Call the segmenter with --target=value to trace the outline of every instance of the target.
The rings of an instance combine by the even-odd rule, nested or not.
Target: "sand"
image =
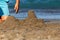
[[[33,10],[29,10],[28,13],[28,17],[27,18],[23,20],[19,20],[12,16],[9,16],[6,21],[1,24],[0,25],[0,40],[60,40],[60,21],[52,21],[46,22],[42,19],[37,19],[35,15]],[[55,24],[55,22],[56,22],[56,23]],[[59,23],[58,24],[58,22],[59,22]]]

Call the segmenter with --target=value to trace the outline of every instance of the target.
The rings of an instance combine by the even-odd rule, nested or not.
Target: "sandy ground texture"
[[[56,23],[54,23],[55,21],[53,22],[54,21],[44,22],[44,20],[43,19],[40,19],[38,20],[34,14],[34,11],[33,10],[28,11],[28,17],[25,20],[19,20],[12,16],[9,16],[6,21],[1,24],[0,24],[0,40],[60,40],[60,23],[58,23],[56,22]],[[59,22],[59,21],[58,21]]]

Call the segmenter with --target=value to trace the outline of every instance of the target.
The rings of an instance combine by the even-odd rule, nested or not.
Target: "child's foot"
[[[8,16],[3,16],[1,17],[2,21],[6,20]]]
[[[2,16],[0,20],[0,23],[2,23],[6,20],[8,16]]]

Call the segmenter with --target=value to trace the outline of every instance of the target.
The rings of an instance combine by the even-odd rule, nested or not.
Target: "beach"
[[[29,10],[31,11],[28,11],[28,17],[27,17],[23,20],[16,19],[14,16],[9,16],[7,20],[1,24],[0,25],[0,40],[60,40],[60,20],[52,20],[44,21],[44,19],[39,18],[41,19],[37,19],[37,17],[35,15],[33,10]]]

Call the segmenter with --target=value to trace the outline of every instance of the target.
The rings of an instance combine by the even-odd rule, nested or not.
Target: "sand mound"
[[[9,16],[6,21],[1,24],[0,25],[0,29],[6,29],[4,28],[9,29],[14,29],[15,27],[19,27],[20,26],[17,19],[12,16]]]
[[[37,27],[37,26],[42,27],[44,25],[45,27],[44,22],[44,20],[42,19],[37,20],[39,19],[37,19],[33,10],[29,10],[28,13],[28,17],[24,20],[20,21],[21,26],[22,25],[28,26],[32,27],[30,26]]]

